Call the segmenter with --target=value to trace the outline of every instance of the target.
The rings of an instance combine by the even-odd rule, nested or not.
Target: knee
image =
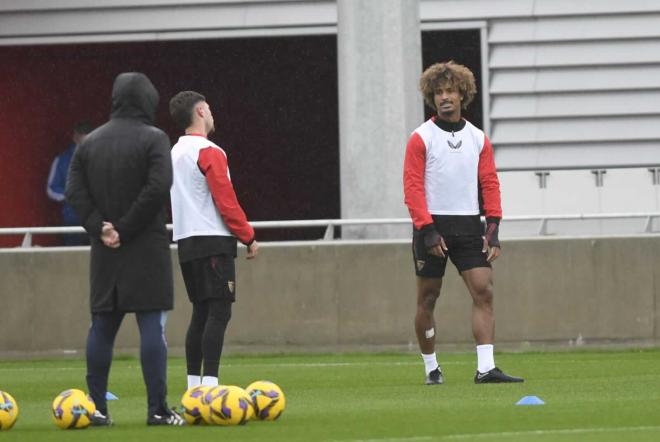
[[[209,309],[209,313],[208,320],[213,321],[226,325],[230,321],[232,314],[231,302],[227,301],[214,301]]]
[[[488,284],[480,287],[475,287],[473,291],[473,303],[478,306],[486,306],[490,307],[493,303],[493,289],[492,284]]]
[[[440,293],[440,290],[432,289],[426,289],[420,293],[418,305],[418,309],[424,311],[434,311],[435,305]]]

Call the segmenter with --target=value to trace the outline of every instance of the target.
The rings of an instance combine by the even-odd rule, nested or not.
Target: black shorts
[[[224,254],[195,259],[190,261],[180,263],[183,277],[189,299],[192,303],[197,303],[210,298],[228,300],[234,303],[236,294],[235,271],[234,256]]]
[[[483,248],[483,238],[479,235],[449,235],[443,236],[446,245],[448,249],[445,253],[456,267],[459,273],[473,268],[484,267],[490,268],[491,264],[487,260],[487,253],[482,252]],[[421,232],[414,230],[412,248],[416,275],[420,277],[435,278],[440,278],[444,276],[447,262],[447,258],[429,254],[424,246],[423,238]]]

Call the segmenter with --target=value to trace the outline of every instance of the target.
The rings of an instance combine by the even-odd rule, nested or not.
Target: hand
[[[484,236],[483,241],[483,245],[482,252],[484,253],[488,253],[487,260],[487,262],[492,262],[497,259],[501,252],[501,248],[498,246],[489,246],[487,239]]]
[[[444,239],[441,235],[440,237],[440,243],[435,245],[428,249],[428,253],[433,255],[442,257],[446,257],[446,256],[445,252],[449,250],[445,243]]]
[[[255,259],[258,253],[259,246],[256,240],[254,240],[251,244],[247,246],[247,252],[246,259]]]
[[[120,241],[119,234],[114,227],[112,223],[104,221],[102,226],[101,239],[105,246],[112,248],[117,248],[121,245]]]
[[[484,245],[482,250],[483,254],[488,252],[487,261],[490,262],[494,261],[500,254],[501,250],[500,243],[498,238],[499,228],[499,224],[496,222],[487,222],[486,230],[484,238]]]
[[[438,232],[433,224],[429,224],[422,228],[424,245],[426,249],[429,254],[442,257],[446,256],[445,252],[449,249],[448,248],[445,243],[444,239]]]

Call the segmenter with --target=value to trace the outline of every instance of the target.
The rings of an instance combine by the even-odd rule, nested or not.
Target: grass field
[[[418,355],[409,353],[368,354],[224,356],[221,374],[224,383],[245,386],[256,379],[269,379],[281,385],[287,397],[287,409],[278,422],[251,422],[242,427],[203,427],[155,428],[146,426],[146,401],[138,359],[123,357],[114,360],[109,389],[121,399],[110,402],[110,412],[117,425],[111,428],[92,428],[80,431],[60,431],[50,422],[50,404],[56,393],[68,388],[84,388],[84,360],[14,361],[0,362],[0,389],[10,392],[19,403],[20,417],[13,430],[0,433],[0,441],[70,441],[75,440],[130,441],[204,440],[249,441],[481,441],[660,441],[660,349],[597,352],[593,351],[546,353],[505,353],[496,355],[497,364],[511,374],[525,376],[527,382],[515,385],[473,385],[475,358],[473,354],[448,354],[440,357],[447,383],[440,386],[423,386],[423,366]],[[176,404],[185,387],[185,360],[173,357],[169,364],[170,405]],[[525,395],[536,395],[547,403],[540,406],[515,406],[516,402]]]

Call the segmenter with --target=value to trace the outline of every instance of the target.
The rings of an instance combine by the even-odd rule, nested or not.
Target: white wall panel
[[[660,11],[660,2],[653,0],[546,0],[538,0],[534,2],[534,15],[542,16],[557,15],[591,15],[644,13],[656,11]]]
[[[603,178],[603,185],[597,188],[594,175],[588,170],[551,171],[547,178],[546,188],[540,188],[538,178],[532,171],[518,172],[503,172],[499,174],[501,185],[504,219],[501,230],[503,236],[516,236],[537,235],[540,225],[540,221],[527,221],[523,222],[507,220],[507,217],[522,215],[571,215],[605,213],[641,213],[658,212],[660,208],[657,196],[660,191],[660,186],[653,185],[650,174],[646,168],[634,168],[630,169],[609,169]],[[572,235],[641,233],[645,226],[646,218],[621,219],[621,218],[606,220],[573,220],[551,221],[547,222],[547,233],[552,234]]]
[[[490,29],[489,39],[491,43],[539,42],[556,41],[602,40],[625,39],[645,37],[660,37],[660,28],[656,25],[660,19],[660,14],[647,14],[645,15],[621,15],[587,18],[580,16],[575,16],[555,18],[547,17],[542,19],[504,20],[494,20]]]
[[[506,169],[514,167],[523,167],[543,169],[545,167],[583,167],[615,165],[621,166],[628,165],[653,164],[660,164],[660,144],[656,140],[642,141],[629,140],[625,142],[617,141],[604,141],[588,143],[581,143],[573,141],[566,141],[562,143],[546,144],[542,143],[516,144],[498,144],[495,149],[496,162],[498,169]]]
[[[185,6],[194,4],[199,5],[222,5],[258,3],[262,4],[271,3],[310,3],[310,0],[96,0],[92,1],[88,0],[3,0],[0,3],[0,11],[28,11],[51,10],[78,9],[119,8],[138,8],[160,6]]]
[[[270,29],[274,36],[281,29],[298,29],[300,34],[310,33],[309,28],[321,26],[336,26],[336,4],[333,0],[311,1],[297,0],[283,1],[272,0],[248,1],[197,1],[193,2],[149,1],[125,2],[108,0],[93,2],[60,1],[48,4],[44,2],[18,2],[9,5],[5,4],[0,10],[0,45],[16,44],[55,43],[63,41],[126,41],[126,34],[135,35],[161,33],[188,33],[181,38],[195,37],[191,32],[201,32],[200,38],[205,38],[209,31],[219,31],[254,30],[255,35],[263,35],[262,29]]]
[[[594,213],[599,212],[598,189],[595,185],[594,176],[588,171],[553,171],[547,178],[547,188],[540,188],[538,184],[538,178],[532,171],[518,172],[504,172],[499,174],[501,185],[502,205],[505,216],[520,215],[548,215]]]
[[[660,89],[660,65],[648,65],[641,69],[629,66],[566,67],[558,68],[496,70],[493,75],[490,90],[491,94],[522,94],[552,92],[585,91],[643,90],[648,89]]]
[[[660,164],[660,31],[660,2],[577,1],[535,1],[533,14],[517,19],[489,19],[489,52],[492,134],[499,168],[599,166],[634,164]]]
[[[557,143],[562,144],[570,142],[620,141],[624,143],[635,140],[660,140],[660,126],[658,117],[648,116],[641,116],[637,117],[572,118],[528,120],[502,120],[493,125],[492,141],[496,144],[522,144],[527,146],[538,143]]]
[[[660,2],[652,0],[504,0],[422,0],[420,4],[421,16],[423,20],[434,20],[438,21],[457,20],[492,19],[523,17],[538,17],[603,15],[660,12]]]
[[[643,64],[660,63],[660,39],[643,40],[605,41],[524,44],[504,44],[492,46],[490,64],[491,69],[512,68],[587,66]]]
[[[652,90],[648,91],[615,91],[605,94],[598,92],[592,92],[580,93],[576,92],[566,93],[552,93],[528,95],[505,95],[495,96],[492,100],[491,116],[493,120],[573,117],[604,116],[643,115],[660,115],[660,90]]]
[[[660,211],[656,198],[656,194],[657,190],[660,186],[653,185],[651,173],[645,168],[638,169],[609,169],[603,177],[603,185],[601,189],[601,204],[600,211],[607,213],[636,212],[656,212]]]

